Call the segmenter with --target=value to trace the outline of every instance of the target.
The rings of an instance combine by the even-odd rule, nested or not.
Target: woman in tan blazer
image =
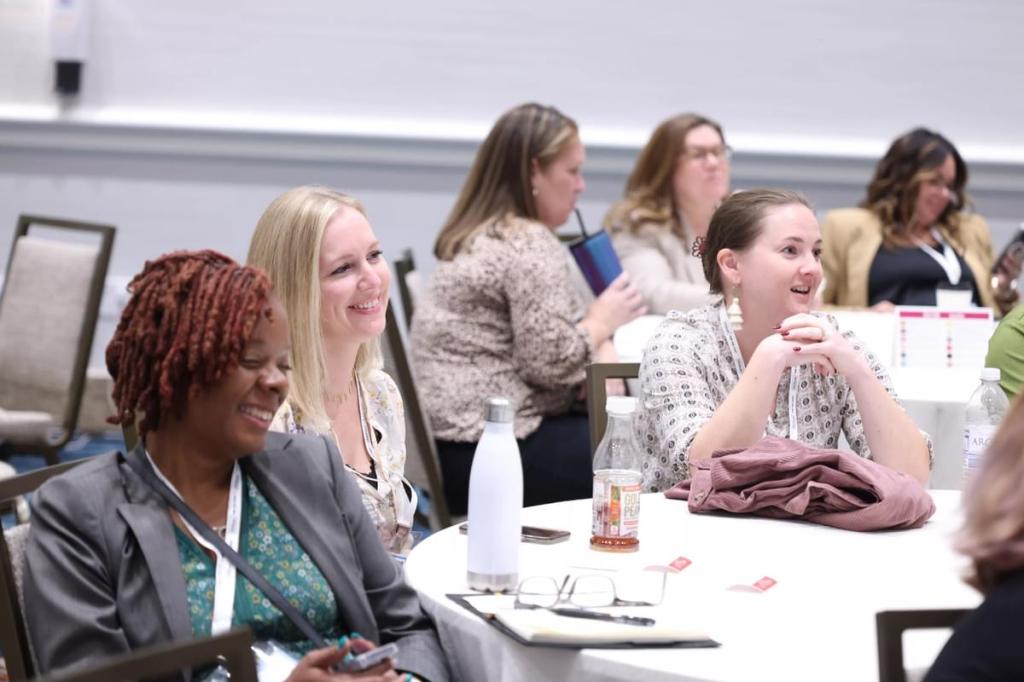
[[[879,164],[860,207],[831,211],[822,223],[824,246],[822,259],[826,280],[822,301],[826,304],[888,308],[895,305],[935,305],[937,287],[970,288],[975,304],[995,308],[997,316],[1012,308],[1018,296],[1013,284],[1020,270],[1007,262],[992,276],[993,256],[990,232],[982,216],[962,211],[968,202],[965,190],[968,168],[954,146],[945,137],[920,127],[896,139]]]
[[[693,255],[694,243],[704,238],[713,212],[729,191],[731,150],[725,143],[721,125],[698,114],[687,113],[666,120],[657,127],[637,160],[626,186],[626,197],[611,208],[604,222],[622,263],[652,313],[664,314],[673,309],[688,310],[709,303],[717,297],[710,294],[699,257]]]

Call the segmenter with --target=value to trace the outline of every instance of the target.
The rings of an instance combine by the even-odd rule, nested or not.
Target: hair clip
[[[699,236],[694,239],[691,245],[691,254],[693,257],[702,258],[706,249],[706,238]]]

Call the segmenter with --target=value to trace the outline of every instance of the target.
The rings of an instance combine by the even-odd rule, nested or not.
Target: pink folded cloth
[[[935,511],[934,502],[920,483],[908,475],[845,451],[814,448],[799,442],[777,437],[766,437],[749,448],[717,451],[707,460],[700,463],[693,478],[681,482],[665,492],[666,498],[687,500],[690,512],[722,511],[780,518],[796,518],[845,529],[858,531],[915,528],[920,527]]]

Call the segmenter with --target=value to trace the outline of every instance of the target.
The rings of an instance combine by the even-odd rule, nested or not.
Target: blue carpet
[[[59,454],[60,462],[80,459],[124,448],[124,441],[119,431],[112,431],[102,434],[81,434],[66,444]],[[7,462],[16,469],[17,473],[25,473],[46,466],[46,461],[44,457],[32,454],[20,454],[16,453],[6,458]],[[8,528],[14,524],[13,514],[3,514],[2,519],[2,528]]]
[[[124,441],[119,432],[112,431],[104,434],[81,434],[66,444],[59,454],[60,461],[70,461],[124,448]],[[19,473],[25,473],[46,466],[46,461],[42,456],[30,454],[19,454],[15,453],[6,459]]]

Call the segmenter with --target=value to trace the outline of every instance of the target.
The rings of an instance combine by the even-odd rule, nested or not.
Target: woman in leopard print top
[[[554,230],[567,220],[584,185],[581,170],[584,154],[575,123],[552,107],[528,104],[512,109],[499,119],[479,150],[457,203],[437,240],[434,251],[439,261],[425,299],[418,305],[412,328],[412,344],[418,384],[436,436],[449,505],[456,515],[466,512],[469,473],[476,444],[482,431],[484,401],[490,397],[508,397],[516,407],[514,427],[523,463],[525,504],[531,505],[591,495],[591,460],[586,416],[569,412],[572,403],[581,397],[586,365],[594,361],[615,359],[609,339],[617,327],[645,311],[638,292],[622,275],[579,316],[580,304],[569,279],[568,263]]]

